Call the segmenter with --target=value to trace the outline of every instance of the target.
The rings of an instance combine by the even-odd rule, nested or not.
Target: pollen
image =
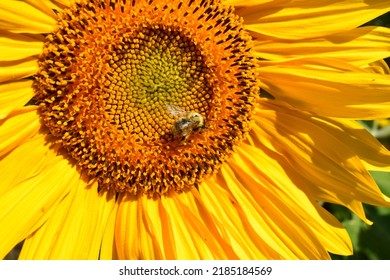
[[[43,123],[89,178],[98,180],[100,188],[135,194],[144,194],[151,197],[165,195],[172,191],[180,192],[196,186],[219,169],[248,131],[254,103],[259,91],[259,85],[254,76],[256,60],[251,53],[251,37],[243,30],[242,19],[234,14],[234,9],[215,0],[166,1],[116,0],[79,1],[59,14],[56,30],[46,36],[43,52],[39,60],[39,71],[35,78],[34,88],[36,93],[33,101],[40,105],[40,115]],[[205,124],[204,128],[191,131],[185,141],[178,141],[173,134],[173,127],[178,117],[167,110],[170,104],[187,112],[197,112],[204,117]]]

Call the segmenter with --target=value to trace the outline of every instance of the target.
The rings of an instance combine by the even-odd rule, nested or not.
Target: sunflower
[[[390,118],[390,88],[389,69],[382,59],[389,56],[390,31],[386,28],[361,25],[390,10],[390,1],[320,1],[260,0],[256,1],[184,0],[1,0],[0,5],[0,118],[0,175],[0,250],[2,258],[17,244],[24,241],[20,259],[328,259],[330,253],[345,255],[352,254],[352,246],[347,232],[340,222],[322,207],[324,202],[344,205],[369,225],[362,203],[388,207],[390,199],[380,192],[368,170],[390,171],[390,153],[355,120]]]

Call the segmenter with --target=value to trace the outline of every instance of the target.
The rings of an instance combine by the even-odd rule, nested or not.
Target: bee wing
[[[184,119],[179,120],[181,121],[175,122],[174,136],[177,137],[188,137],[196,126],[196,122],[186,120]]]
[[[171,104],[166,104],[167,109],[170,114],[174,116],[182,116],[186,114],[186,111],[181,108],[181,107]]]

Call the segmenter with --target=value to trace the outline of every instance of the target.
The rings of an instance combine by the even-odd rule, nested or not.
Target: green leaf
[[[390,209],[371,206],[365,206],[366,213],[368,218],[375,223],[371,226],[366,228],[362,228],[360,233],[359,240],[359,249],[367,255],[369,259],[373,259],[390,260]]]

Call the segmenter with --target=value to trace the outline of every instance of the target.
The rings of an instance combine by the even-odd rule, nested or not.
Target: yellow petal
[[[364,70],[375,73],[390,75],[390,69],[386,62],[383,60],[378,60],[363,67],[364,69]]]
[[[329,259],[328,254],[317,238],[306,224],[306,220],[311,221],[310,213],[306,210],[311,202],[304,196],[306,195],[293,184],[284,170],[279,166],[278,162],[274,160],[268,155],[263,154],[261,150],[244,144],[233,157],[231,163],[235,176],[246,187],[241,187],[240,190],[231,189],[235,197],[240,205],[245,205],[246,213],[256,231],[267,228],[267,233],[262,235],[264,239],[268,234],[268,239],[278,243],[280,249],[277,250],[285,259]],[[229,178],[234,178],[231,174]],[[300,200],[296,198],[300,196]]]
[[[321,117],[317,116],[309,119],[313,124],[323,128],[323,133],[327,133],[328,135],[332,135],[339,140],[351,150],[353,154],[360,158],[365,167],[369,170],[378,171],[390,171],[390,151],[388,150],[360,124],[355,120]],[[309,116],[303,117],[308,120]],[[293,110],[293,114],[298,112]],[[265,100],[262,104],[266,105]]]
[[[280,199],[274,204],[279,205],[279,209],[284,209],[283,205],[287,206],[287,209],[293,209],[294,214],[290,215],[290,219],[295,221],[294,223],[298,230],[303,231],[310,236],[318,238],[325,249],[339,254],[348,255],[352,253],[352,246],[347,232],[341,224],[320,207],[316,203],[306,192],[301,190],[292,179],[287,172],[284,171],[278,160],[278,156],[270,156],[255,148],[244,144],[237,152],[232,161],[232,166],[237,176],[247,181],[245,185],[248,191],[253,197],[259,208],[264,208],[264,203],[260,197],[263,196],[268,196],[268,190],[277,197],[272,199],[274,201]],[[262,180],[268,183],[267,192],[264,188],[255,187],[255,180]],[[317,258],[328,258],[326,253],[319,251]],[[281,210],[283,217],[288,217],[289,210]],[[271,217],[280,222],[278,214],[274,213]],[[307,228],[300,224],[302,220]],[[318,246],[314,240],[312,246]],[[313,258],[310,256],[303,252],[306,257]],[[256,162],[261,163],[256,166]],[[306,247],[311,247],[307,243]],[[272,201],[269,196],[268,200]],[[267,164],[266,168],[263,167]]]
[[[50,259],[99,259],[100,248],[104,231],[105,231],[108,218],[115,204],[115,193],[103,192],[98,195],[97,187],[97,183],[91,185],[87,185],[80,180],[79,185],[65,217],[60,227],[54,227],[47,230],[55,234],[55,242],[50,255]]]
[[[238,259],[238,256],[233,248],[231,242],[227,239],[228,232],[225,228],[225,224],[220,223],[218,217],[213,216],[210,210],[210,205],[204,198],[204,190],[214,190],[213,186],[215,186],[214,180],[210,179],[198,186],[201,193],[201,195],[197,189],[191,189],[194,200],[190,207],[192,209],[197,209],[196,213],[205,224],[207,226],[207,230],[210,231],[211,235],[218,243],[221,247],[218,246],[213,249],[216,253],[214,257],[221,259]],[[218,253],[216,252],[222,249],[224,251]],[[218,206],[215,207],[218,208]]]
[[[263,84],[263,88],[278,99],[286,102],[300,109],[324,116],[352,118],[357,119],[368,119],[385,118],[390,116],[390,76],[369,72],[341,61],[329,59],[299,59],[286,62],[276,63],[272,65],[258,68],[259,76]]]
[[[266,35],[268,36],[294,40],[324,36],[353,29],[385,13],[390,10],[390,1],[386,0],[369,1],[361,0],[357,0],[353,1],[349,0],[336,1],[332,0],[321,0],[319,1],[276,1],[268,10],[261,6],[248,7],[237,10],[237,14],[243,16],[246,29],[254,32],[262,36]]]
[[[326,127],[329,133],[334,135],[338,139],[347,145],[362,161],[366,168],[370,170],[390,172],[390,151],[388,150],[374,137],[363,127],[357,122],[353,120],[334,119],[322,117],[321,119],[328,123]],[[320,118],[312,120],[317,122],[321,122]]]
[[[97,189],[97,182],[90,185],[79,179],[69,186],[71,190],[67,197],[60,202],[56,207],[48,221],[40,228],[38,232],[26,240],[26,248],[23,248],[20,258],[27,259],[98,259],[100,254],[100,250],[103,234],[106,228],[109,215],[114,207],[115,203],[115,194],[107,192],[98,194]]]
[[[2,258],[11,248],[31,234],[44,224],[44,223],[53,212],[53,208],[66,196],[69,190],[69,185],[76,177],[69,163],[61,157],[55,155],[47,156],[42,152],[40,156],[45,158],[45,164],[50,166],[50,168],[45,168],[36,176],[30,176],[25,179],[14,180],[14,184],[6,191],[0,195],[0,228],[7,230],[0,231],[0,237],[2,241],[0,244],[0,257]],[[19,157],[17,161],[11,163],[19,169],[24,161],[23,157],[34,157],[28,153],[35,149],[43,150],[32,145],[25,144],[22,146],[29,147],[29,152],[24,153],[22,158]],[[31,141],[32,144],[43,140]],[[35,169],[31,165],[27,168]],[[0,162],[3,164],[4,159]]]
[[[134,259],[225,259],[229,256],[233,257],[232,251],[226,247],[222,238],[218,238],[219,233],[215,230],[215,226],[211,225],[207,225],[203,222],[210,220],[205,213],[201,214],[197,209],[200,201],[194,198],[194,193],[190,192],[186,193],[185,192],[158,199],[152,199],[142,196],[136,198],[128,198],[122,197],[119,203],[116,236],[116,246],[119,258]],[[200,215],[207,217],[203,220]]]
[[[328,251],[334,254],[341,255],[351,255],[353,252],[352,242],[351,241],[348,233],[342,224],[331,214],[326,210],[319,205],[313,204],[318,211],[314,217],[316,219],[312,223],[308,223],[308,226],[311,227],[316,236],[320,239],[320,241],[325,247]]]
[[[224,180],[216,181],[212,179],[208,180],[207,187],[201,189],[201,194],[202,200],[212,215],[213,220],[225,239],[230,245],[239,259],[281,259],[282,255],[277,252],[280,247],[277,240],[271,239],[267,233],[267,228],[259,228],[257,232],[252,226],[251,216],[246,214],[247,205],[240,205],[239,203],[228,190],[227,187],[237,183],[224,175]]]
[[[255,42],[254,50],[257,56],[267,60],[278,61],[282,61],[287,59],[309,57],[321,57],[334,58],[345,61],[357,66],[362,66],[390,56],[390,29],[381,27],[368,27],[368,26],[324,37],[304,40],[284,40],[260,39]]]
[[[22,59],[24,60],[10,61],[0,61],[0,82],[13,81],[30,76],[34,75],[38,70],[38,66],[37,61],[36,59],[32,57],[33,58]]]
[[[20,34],[16,34],[4,32],[0,32],[0,61],[7,61],[18,60],[33,56],[39,55],[42,51],[43,43],[42,41],[37,41],[37,39],[33,37],[25,35]]]
[[[41,11],[46,15],[49,16],[55,20],[57,19],[57,15],[56,14],[52,9],[58,6],[53,2],[55,1],[45,0],[24,0],[24,2]]]
[[[149,199],[144,196],[119,195],[118,208],[115,230],[115,239],[117,252],[120,259],[155,259],[172,258],[173,256],[171,247],[174,241],[170,237],[166,229],[164,231],[163,226],[167,227],[164,217],[160,214],[161,204],[160,199]]]
[[[300,111],[294,110],[280,104],[263,101],[261,109],[256,109],[256,123],[253,127],[252,135],[260,139],[252,142],[260,149],[269,149],[281,154],[285,159],[285,170],[298,170],[302,171],[294,176],[306,178],[308,182],[312,181],[311,186],[307,184],[299,184],[308,193],[320,192],[339,197],[346,197],[350,201],[356,200],[375,205],[388,206],[390,199],[383,195],[355,152],[332,132],[337,131],[333,123],[329,123],[322,119]]]
[[[7,176],[3,176],[0,182],[0,195],[13,188],[11,187],[38,175],[46,169],[50,168],[51,162],[56,159],[56,150],[48,147],[48,140],[45,131],[42,132],[35,135],[23,144],[17,147],[1,159],[0,164],[0,174],[7,174]]]
[[[192,191],[175,196],[176,204],[182,214],[182,219],[187,229],[191,233],[191,238],[196,249],[201,259],[234,259],[238,257],[236,255],[232,250],[231,246],[224,241],[221,237],[220,232],[212,220],[208,209],[208,205],[204,204],[202,199],[196,189],[192,189]],[[204,184],[198,187],[204,189],[208,184]],[[177,245],[179,249],[180,244]]]
[[[17,108],[21,108],[34,96],[34,92],[32,88],[32,80],[22,80],[22,81],[11,83],[5,83],[0,85],[0,120],[4,119],[11,112]]]
[[[161,199],[163,207],[166,212],[169,222],[171,226],[174,243],[175,259],[226,259],[224,252],[206,226],[190,205],[197,207],[193,200],[193,195],[190,193],[182,193],[180,194],[174,194],[169,197],[162,197]]]
[[[28,106],[16,111],[14,115],[0,122],[0,157],[6,154],[12,150],[25,142],[39,131],[40,125],[39,117],[37,113],[37,106]]]
[[[69,7],[72,3],[76,1],[77,0],[55,0],[55,2],[57,2],[62,5],[66,7]]]
[[[21,252],[18,259],[25,260],[45,260],[50,259],[50,253],[52,249],[53,243],[52,238],[56,238],[55,234],[56,234],[55,228],[61,228],[63,221],[64,217],[67,214],[71,200],[70,193],[60,201],[55,205],[54,205],[50,216],[44,224],[36,231],[25,239]],[[76,187],[77,189],[78,182],[74,180],[69,186],[69,192],[73,194]]]
[[[6,30],[17,33],[33,33],[37,34],[48,33],[52,32],[56,23],[56,22],[51,16],[27,3],[22,1],[8,0],[2,0],[0,3],[0,29]]]
[[[115,203],[115,204],[109,215],[104,233],[103,234],[101,249],[100,254],[100,259],[103,260],[112,260],[119,259],[118,255],[117,254],[115,243],[115,225],[117,217],[118,203]]]

